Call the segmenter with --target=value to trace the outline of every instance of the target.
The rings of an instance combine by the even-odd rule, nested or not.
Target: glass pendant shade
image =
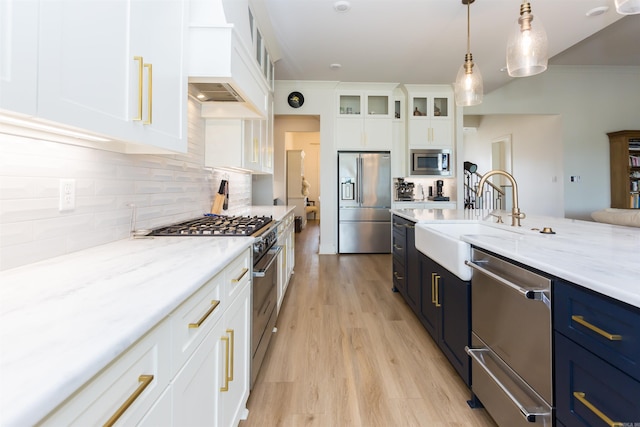
[[[615,4],[617,13],[625,15],[636,14],[640,14],[640,0],[615,0]]]
[[[458,71],[454,87],[455,97],[455,101],[458,106],[471,106],[480,104],[483,99],[483,80],[479,68],[473,63],[473,59],[470,50],[470,5],[475,0],[462,0],[463,4],[467,5],[467,52],[465,56],[465,61]]]
[[[479,68],[472,63],[471,54],[467,54],[465,57],[465,62],[458,71],[455,83],[455,101],[458,106],[472,106],[482,103],[483,97],[483,80]]]
[[[531,8],[529,3],[525,1],[521,6],[521,15],[515,28],[508,39],[507,48],[507,70],[509,75],[513,77],[521,77],[530,76],[541,73],[547,69],[548,57],[547,37],[543,26],[539,19],[531,14]]]

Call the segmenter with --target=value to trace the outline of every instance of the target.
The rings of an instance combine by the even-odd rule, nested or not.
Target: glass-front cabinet
[[[405,85],[409,106],[408,115],[408,146],[413,147],[452,147],[454,143],[454,118],[453,89],[448,85]]]
[[[395,116],[395,101],[393,97],[393,91],[397,84],[385,84],[372,83],[362,84],[354,83],[340,84],[336,93],[337,104],[337,147],[341,149],[364,149],[373,150],[383,149],[388,150],[392,146],[393,128],[392,124]]]

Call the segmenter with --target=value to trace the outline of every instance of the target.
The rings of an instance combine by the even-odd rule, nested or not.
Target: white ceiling
[[[391,82],[421,84],[452,84],[466,52],[467,6],[460,0],[349,0],[351,10],[341,13],[334,10],[335,0],[250,0],[251,4],[276,65],[276,80],[303,80],[369,82]],[[549,43],[550,64],[575,65],[640,65],[640,15],[624,17],[616,13],[612,0],[530,0],[534,18],[545,25]],[[476,0],[471,6],[471,51],[483,77],[486,94],[512,80],[504,70],[507,35],[515,28],[521,0]],[[600,6],[609,6],[607,13],[596,16],[585,16],[589,10]],[[331,69],[330,64],[341,64],[340,69]]]

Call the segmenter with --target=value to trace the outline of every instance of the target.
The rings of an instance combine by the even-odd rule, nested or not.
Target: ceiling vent
[[[234,90],[232,86],[226,83],[189,83],[189,94],[197,99],[201,102],[244,102],[243,98]]]

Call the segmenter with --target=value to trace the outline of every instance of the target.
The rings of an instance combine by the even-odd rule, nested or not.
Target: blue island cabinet
[[[553,288],[554,314],[556,416],[558,425],[567,427],[580,426],[640,427],[640,309],[566,282],[556,281]]]
[[[393,255],[392,259],[393,277],[392,290],[400,293],[406,302],[466,384],[469,387],[471,382],[469,357],[465,351],[465,346],[470,345],[471,324],[470,309],[470,281],[464,281],[416,249],[415,242],[415,222],[393,214],[392,224],[393,228]]]
[[[468,387],[471,383],[470,360],[465,351],[465,347],[470,345],[471,332],[470,299],[470,282],[462,280],[442,266],[420,252],[420,257],[421,297],[420,310],[416,313],[426,329]]]

